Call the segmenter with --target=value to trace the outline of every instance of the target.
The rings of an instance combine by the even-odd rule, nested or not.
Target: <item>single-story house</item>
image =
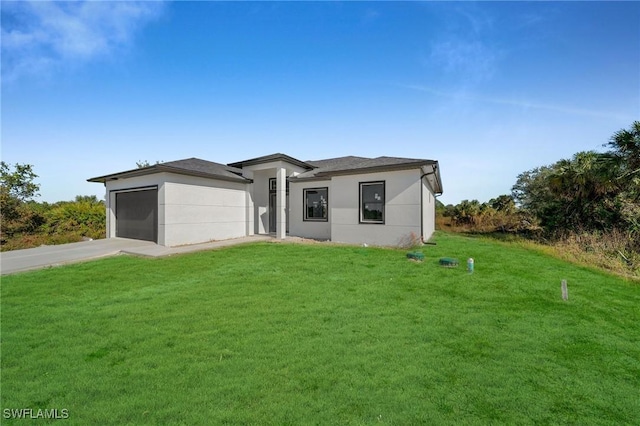
[[[302,161],[279,153],[225,165],[196,158],[167,162],[93,178],[87,181],[104,183],[106,190],[107,236],[148,240],[164,246],[176,246],[262,234],[274,233],[277,238],[285,239],[287,235],[349,243],[392,246],[406,243],[408,239],[429,239],[435,228],[435,197],[443,192],[438,162],[433,160],[388,157],[368,158],[351,156],[315,161]]]

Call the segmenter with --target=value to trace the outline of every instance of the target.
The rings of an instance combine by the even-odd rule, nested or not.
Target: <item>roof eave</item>
[[[230,163],[226,165],[230,167],[242,169],[243,167],[267,163],[281,160],[297,166],[311,170],[317,167],[305,162],[281,153],[264,156],[250,159],[238,162]]]
[[[425,177],[429,175],[434,175],[434,187],[431,188],[436,196],[441,195],[443,192],[442,181],[440,173],[439,163],[437,161],[433,161],[431,171],[423,170],[425,173],[421,176]],[[428,185],[431,187],[431,184]]]
[[[289,178],[291,182],[302,182],[321,181],[330,181],[331,177],[324,176],[318,177],[314,175],[315,176],[303,177],[295,176]]]
[[[159,165],[154,165],[136,169],[134,169],[125,171],[97,177],[87,179],[88,182],[99,183],[106,183],[107,181],[118,180],[122,178],[136,177],[156,173],[158,173],[157,169]]]
[[[86,180],[89,182],[104,183],[110,181],[141,176],[158,173],[165,172],[191,176],[241,183],[251,183],[253,180],[239,176],[235,177],[188,170],[159,164],[139,169],[136,169],[118,173],[93,178]]]
[[[248,183],[252,182],[252,180],[241,176],[226,176],[222,175],[203,172],[192,170],[183,169],[164,165],[160,164],[159,167],[160,171],[172,173],[181,174],[192,176],[203,177],[208,178],[235,182]],[[235,172],[229,171],[231,173]]]
[[[406,170],[420,168],[425,165],[433,164],[437,164],[438,161],[430,160],[429,160],[415,162],[376,166],[330,171],[320,172],[315,175],[315,177],[328,177],[342,175],[364,174],[369,173],[376,173],[390,171]]]

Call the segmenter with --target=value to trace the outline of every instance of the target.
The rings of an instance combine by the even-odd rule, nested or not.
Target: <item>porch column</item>
[[[285,239],[286,235],[286,168],[278,168],[276,174],[276,237],[280,239]]]
[[[245,235],[250,236],[255,234],[254,217],[254,201],[253,203],[254,184],[252,183],[247,185],[247,189],[245,195],[245,218],[246,222],[245,229]]]
[[[115,206],[115,202],[116,194],[108,191],[105,198],[106,202],[106,238],[116,238],[116,227]]]

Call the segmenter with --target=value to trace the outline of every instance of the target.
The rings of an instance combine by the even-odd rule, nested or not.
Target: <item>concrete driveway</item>
[[[126,250],[152,246],[156,246],[154,242],[116,238],[105,239],[59,245],[45,246],[29,249],[9,251],[0,253],[0,266],[1,274],[5,275],[17,272],[70,263],[114,255]]]
[[[0,253],[0,274],[5,275],[30,270],[89,260],[124,253],[150,257],[156,257],[212,249],[244,243],[272,240],[273,238],[267,235],[257,235],[253,236],[193,245],[171,248],[158,245],[152,242],[120,238],[112,238],[66,244],[40,247],[29,249],[9,251]]]

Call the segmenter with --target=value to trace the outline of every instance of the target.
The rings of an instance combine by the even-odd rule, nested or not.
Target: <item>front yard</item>
[[[598,272],[581,268],[524,248],[441,233],[436,238],[437,245],[421,248],[427,259],[421,263],[406,260],[405,251],[347,246],[260,243],[162,259],[146,259],[121,256],[93,262],[3,277],[1,297],[2,382],[1,405],[4,425],[12,422],[13,410],[67,410],[66,424],[476,424],[636,424],[640,416],[640,285]],[[459,257],[461,267],[449,269],[438,266],[439,257]],[[475,257],[475,272],[468,275],[463,265],[467,257]],[[561,300],[560,280],[568,280],[569,301]],[[40,418],[31,420],[38,425],[49,422]]]

